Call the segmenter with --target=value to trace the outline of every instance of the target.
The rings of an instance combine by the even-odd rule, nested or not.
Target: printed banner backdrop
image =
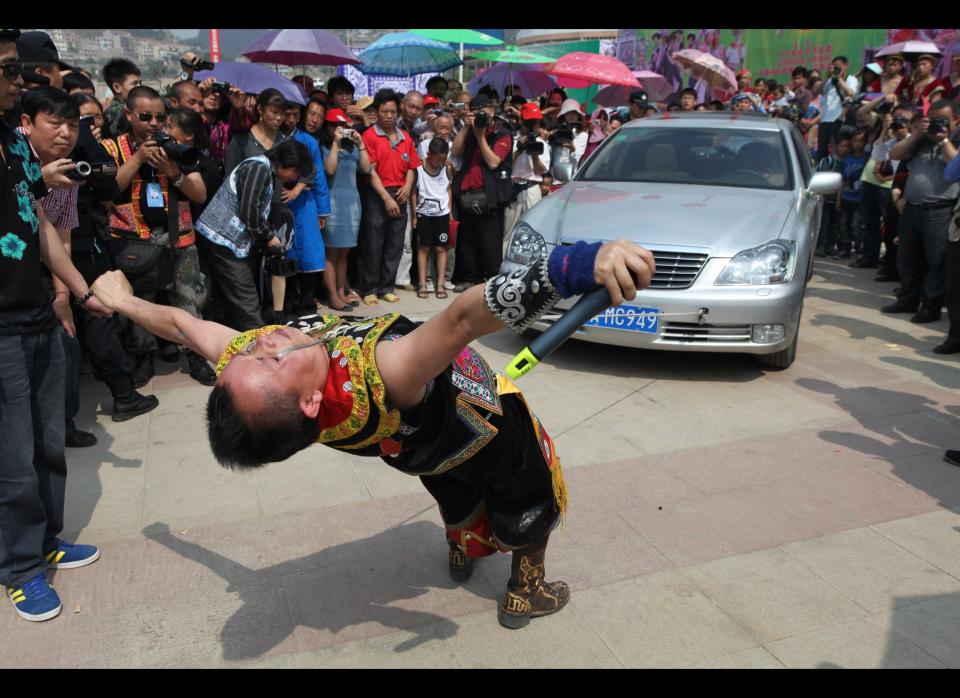
[[[791,70],[800,65],[826,72],[833,57],[840,55],[846,56],[850,62],[851,72],[856,73],[867,63],[871,62],[873,54],[886,44],[886,30],[815,29],[811,30],[750,30],[746,31],[747,66],[751,68],[755,79],[761,77],[784,82],[789,81]]]
[[[403,95],[412,90],[416,90],[426,94],[426,82],[431,78],[440,73],[427,73],[414,75],[409,78],[374,74],[365,74],[352,65],[344,65],[337,68],[337,74],[346,77],[355,87],[355,99],[367,96],[374,96],[379,89],[389,88],[396,91]],[[357,56],[363,49],[355,48],[351,51]]]

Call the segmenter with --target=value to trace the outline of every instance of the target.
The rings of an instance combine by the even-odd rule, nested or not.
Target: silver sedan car
[[[505,248],[505,269],[514,269],[559,245],[626,238],[654,252],[657,270],[650,288],[639,293],[636,299],[593,318],[573,335],[582,340],[649,349],[752,353],[766,366],[785,369],[794,361],[805,288],[810,277],[822,209],[822,195],[838,192],[842,182],[839,173],[813,173],[805,142],[790,122],[742,112],[670,113],[627,123],[596,150],[571,182],[529,210],[513,229]],[[532,327],[544,331],[560,314],[552,314]],[[557,310],[569,308],[577,299],[563,301]]]

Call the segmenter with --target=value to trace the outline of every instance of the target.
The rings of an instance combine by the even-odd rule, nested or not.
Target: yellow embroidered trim
[[[378,425],[373,435],[367,439],[349,448],[352,450],[361,449],[377,443],[395,434],[399,428],[400,420],[400,410],[387,411],[385,403],[386,397],[386,389],[376,365],[375,354],[375,347],[381,336],[399,317],[399,313],[391,313],[376,320],[374,327],[370,329],[364,337],[362,350],[363,354],[363,374],[371,390],[370,400],[377,410],[378,414]]]
[[[339,350],[348,361],[348,368],[353,386],[354,403],[351,413],[345,420],[322,431],[317,440],[318,444],[338,441],[347,438],[360,431],[368,421],[370,410],[369,400],[363,373],[363,354],[360,346],[352,339],[348,337],[336,337],[329,346],[330,351]],[[342,448],[353,450],[359,446],[343,446]]]
[[[215,372],[219,376],[226,367],[231,359],[248,345],[252,341],[258,337],[266,333],[283,326],[279,325],[269,325],[264,327],[255,329],[240,333],[232,339],[223,352],[216,366]]]

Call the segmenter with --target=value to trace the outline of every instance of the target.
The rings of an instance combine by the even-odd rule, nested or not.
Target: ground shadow
[[[960,372],[957,365],[944,362],[928,361],[923,361],[901,357],[881,357],[881,361],[917,371],[922,374],[933,383],[949,389],[960,389]],[[960,441],[960,435],[957,440]]]
[[[226,591],[238,593],[243,604],[223,626],[220,635],[224,660],[241,660],[259,657],[280,643],[300,626],[337,633],[351,626],[369,623],[412,632],[416,635],[393,648],[397,652],[407,651],[434,638],[436,626],[446,638],[458,631],[456,623],[432,613],[390,606],[393,602],[420,597],[433,588],[451,589],[458,585],[449,579],[446,567],[446,545],[424,546],[423,541],[444,541],[443,529],[431,522],[415,522],[390,529],[367,538],[332,546],[307,556],[260,569],[251,569],[198,544],[173,536],[166,524],[156,523],[143,530],[146,537],[159,543],[185,558],[207,567],[227,582]],[[463,587],[477,596],[490,599],[492,613],[496,598],[488,584],[476,574]]]
[[[845,316],[834,315],[820,312],[813,316],[810,320],[810,326],[830,326],[845,330],[854,339],[865,340],[871,338],[878,339],[886,343],[894,344],[915,349],[919,351],[931,351],[934,341],[939,342],[942,338],[937,335],[932,335],[926,338],[918,338],[904,332],[882,325]]]

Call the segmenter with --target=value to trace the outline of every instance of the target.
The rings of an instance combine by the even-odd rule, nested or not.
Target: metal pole
[[[463,80],[463,68],[464,50],[464,46],[463,42],[460,42],[460,48],[459,55],[461,62],[459,68],[459,81],[462,86]]]

